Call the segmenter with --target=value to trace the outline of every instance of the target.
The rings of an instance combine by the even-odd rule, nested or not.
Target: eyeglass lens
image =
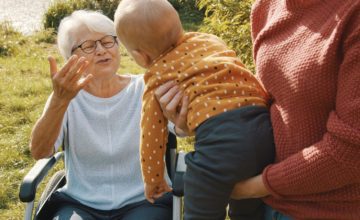
[[[100,39],[95,41],[91,40],[88,40],[84,42],[80,45],[80,47],[83,51],[83,52],[87,53],[91,53],[95,50],[97,46],[97,42],[99,41],[102,46],[106,48],[110,48],[114,46],[115,42],[115,37],[110,35],[108,35]]]

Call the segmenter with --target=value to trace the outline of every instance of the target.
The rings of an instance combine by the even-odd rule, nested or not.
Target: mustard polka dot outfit
[[[143,103],[141,123],[141,144],[140,149],[142,170],[144,182],[150,185],[159,183],[163,178],[165,148],[167,141],[167,120],[164,116],[159,104],[154,96],[154,92],[160,85],[171,80],[176,81],[184,92],[189,98],[189,106],[187,118],[188,128],[193,131],[206,120],[212,117],[226,112],[235,109],[247,106],[266,106],[268,95],[254,76],[241,62],[236,56],[235,52],[228,49],[224,42],[214,35],[193,32],[191,33],[186,33],[170,51],[156,59],[145,74],[144,78],[146,86],[143,98]]]

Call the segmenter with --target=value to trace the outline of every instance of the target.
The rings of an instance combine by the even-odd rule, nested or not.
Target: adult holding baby
[[[225,219],[227,204],[233,219],[242,219],[263,220],[263,202],[259,199],[240,201],[231,200],[230,196],[234,186],[238,182],[258,174],[262,171],[264,167],[273,161],[274,155],[273,138],[269,113],[267,108],[268,96],[254,76],[241,62],[234,51],[230,50],[222,40],[213,35],[197,32],[184,32],[178,14],[173,6],[166,0],[123,0],[119,5],[115,14],[115,24],[118,37],[137,63],[147,69],[144,78],[146,87],[143,97],[143,107],[141,123],[141,137],[140,152],[146,199],[152,201],[170,189],[162,175],[164,168],[163,160],[167,135],[166,119],[162,113],[161,108],[155,97],[155,92],[159,86],[170,80],[177,82],[183,93],[189,96],[189,105],[187,117],[187,126],[195,135],[195,151],[188,154],[185,159],[187,169],[184,178],[184,220],[216,220]]]
[[[39,216],[43,219],[113,219],[134,220],[143,219],[162,220],[171,219],[172,202],[170,193],[165,195],[152,204],[145,200],[138,153],[140,130],[141,98],[144,87],[143,76],[116,74],[120,61],[119,45],[115,32],[113,23],[109,18],[98,12],[80,10],[65,18],[61,22],[58,33],[58,46],[61,53],[67,61],[65,65],[58,70],[55,58],[49,58],[51,76],[53,85],[53,91],[48,100],[43,113],[33,128],[30,147],[32,155],[36,160],[50,156],[62,146],[65,152],[66,185],[53,194],[48,203],[48,209],[53,211],[51,216]]]

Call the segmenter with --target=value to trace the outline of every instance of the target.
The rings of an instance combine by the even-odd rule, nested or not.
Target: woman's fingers
[[[163,110],[164,111],[168,111],[172,109],[167,109],[172,106],[167,107],[172,101],[176,95],[177,95],[179,91],[179,87],[176,85],[175,85],[172,87],[164,94],[158,99],[160,105]]]
[[[183,128],[186,127],[186,122],[188,110],[189,100],[188,96],[183,96],[182,99],[182,103],[179,115],[178,116],[178,125],[181,129],[185,129]]]
[[[82,89],[90,82],[93,77],[93,76],[92,74],[88,74],[85,78],[80,79],[78,82],[78,88],[79,90]]]
[[[172,121],[175,119],[177,112],[176,110],[178,105],[180,102],[182,95],[182,94],[179,90],[179,86],[173,81],[169,81],[161,86],[155,91],[155,95],[164,113],[165,117]]]
[[[177,84],[173,81],[169,81],[159,87],[155,92],[155,95],[158,101],[160,100],[160,98],[172,88]]]
[[[69,72],[72,66],[77,62],[78,58],[78,56],[76,55],[72,55],[66,63],[61,69],[58,74],[59,74],[60,77],[62,77],[66,76],[68,72]]]
[[[176,96],[171,97],[170,101],[164,102],[163,104],[165,109],[164,113],[170,120],[174,120],[178,113],[177,110],[181,100],[183,96],[183,93],[180,91],[179,91],[174,95]]]
[[[77,59],[75,63],[70,67],[69,71],[65,74],[64,79],[66,82],[70,83],[75,76],[76,78],[76,76],[78,73],[80,69],[84,64],[84,62],[87,60],[83,57],[79,57],[81,58]]]
[[[57,72],[57,64],[55,59],[51,56],[48,57],[48,58],[50,69],[50,74],[51,78],[53,78]]]
[[[83,74],[87,68],[89,64],[89,62],[85,60],[86,61],[82,62],[76,73],[75,73],[70,82],[70,84],[74,84],[77,85],[80,78],[81,79],[83,76]]]
[[[94,75],[90,74],[89,73],[86,77],[82,77],[84,72],[88,68],[89,62],[83,57],[79,58],[76,56],[72,56],[65,65],[61,68],[59,72],[57,72],[56,61],[52,56],[48,58],[50,65],[50,70],[52,78],[54,94],[58,97],[63,99],[70,100],[82,89],[90,82]]]

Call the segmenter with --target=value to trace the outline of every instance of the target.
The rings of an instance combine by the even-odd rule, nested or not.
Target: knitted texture
[[[237,57],[234,51],[228,49],[224,42],[214,35],[193,32],[184,34],[175,47],[168,52],[156,59],[152,65],[145,74],[144,78],[146,87],[143,97],[143,107],[141,123],[141,157],[142,169],[144,180],[148,185],[157,184],[163,179],[163,175],[164,164],[163,160],[167,138],[166,120],[163,115],[159,104],[154,96],[154,91],[161,85],[170,80],[176,81],[185,95],[189,96],[189,103],[187,119],[189,129],[193,131],[204,121],[211,117],[215,116],[230,110],[249,105],[266,106],[268,96],[252,73],[248,71]]]
[[[254,48],[254,56],[259,77],[266,89],[274,99],[270,110],[276,145],[276,163],[267,167],[263,173],[263,179],[267,188],[272,194],[263,200],[272,207],[296,219],[360,219],[360,0],[259,0],[254,3],[251,17]]]

